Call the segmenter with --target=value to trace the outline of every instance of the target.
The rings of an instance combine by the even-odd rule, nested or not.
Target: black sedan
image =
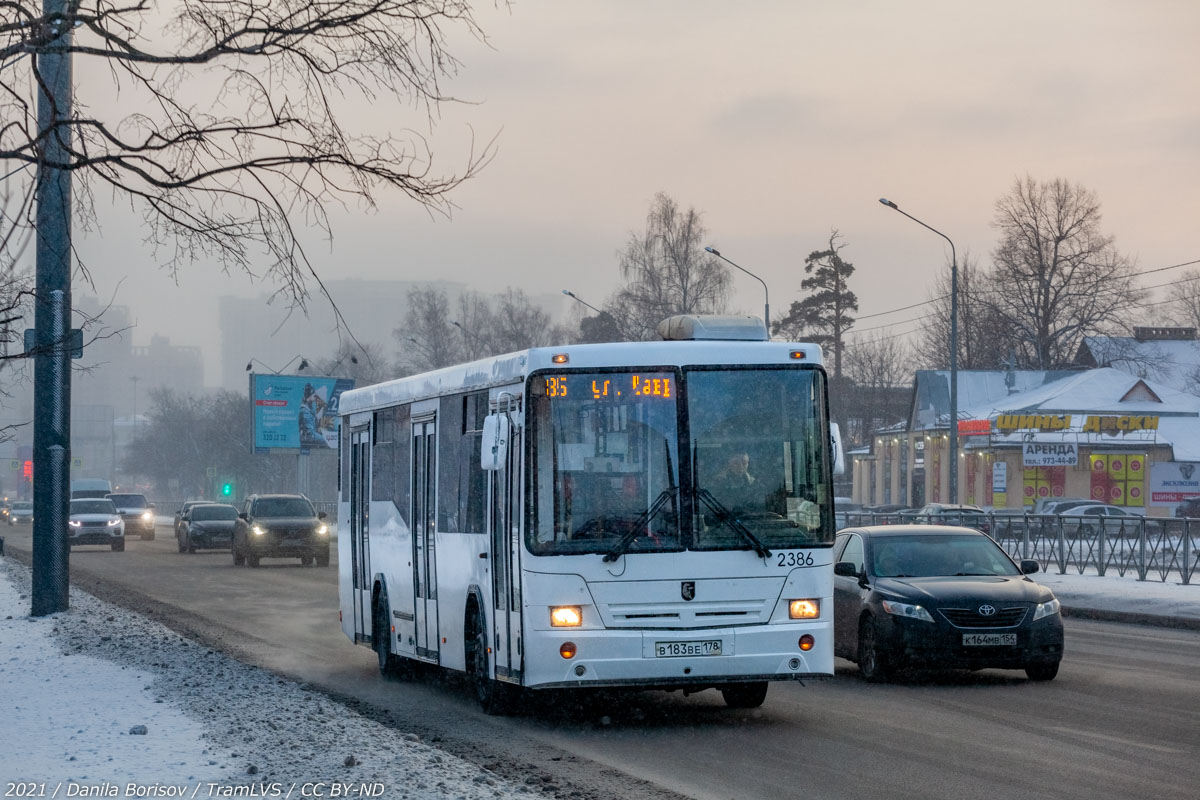
[[[195,503],[181,512],[180,520],[176,527],[176,535],[179,552],[193,553],[201,549],[231,549],[234,531],[238,516],[238,511],[233,505],[214,503]]]
[[[1051,591],[1026,577],[1038,569],[1037,561],[1014,562],[989,536],[969,528],[920,525],[894,525],[845,529],[838,534],[835,550],[835,654],[858,663],[861,676],[870,681],[884,680],[901,667],[982,669],[987,668],[1023,669],[1031,680],[1044,681],[1055,678],[1063,653],[1063,629],[1058,602]]]

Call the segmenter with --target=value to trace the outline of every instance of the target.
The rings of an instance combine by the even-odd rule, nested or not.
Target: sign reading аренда
[[[1078,448],[1076,443],[1067,442],[1049,443],[1042,443],[1028,442],[1022,446],[1022,464],[1027,467],[1078,466]]]

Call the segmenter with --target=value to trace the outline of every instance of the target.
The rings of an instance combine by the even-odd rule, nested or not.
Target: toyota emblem
[[[997,611],[994,606],[985,604],[980,606],[978,609],[979,614],[984,617],[990,617],[995,615]]]

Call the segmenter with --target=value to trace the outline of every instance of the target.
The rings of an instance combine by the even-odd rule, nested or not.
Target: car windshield
[[[233,506],[225,505],[196,505],[191,511],[191,519],[194,521],[209,521],[232,520],[236,519],[237,515],[237,511]]]
[[[987,575],[1019,575],[1020,571],[999,547],[987,535],[936,535],[907,534],[876,537],[872,545],[872,574],[878,577],[921,577]]]
[[[259,517],[310,517],[315,516],[312,506],[307,499],[300,497],[281,497],[279,498],[265,498],[255,501],[253,509],[253,515]]]
[[[116,514],[116,509],[111,500],[105,499],[84,499],[70,501],[70,514]]]
[[[138,494],[109,494],[108,499],[112,501],[115,506],[126,508],[142,508],[146,507],[147,503],[144,495]]]
[[[32,509],[32,502],[24,501],[19,501],[12,504],[12,510],[18,510],[23,511]]]

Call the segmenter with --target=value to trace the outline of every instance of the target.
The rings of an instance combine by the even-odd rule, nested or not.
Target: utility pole
[[[35,406],[33,460],[34,500],[31,615],[41,616],[65,610],[69,607],[69,545],[66,537],[69,497],[70,428],[70,369],[68,341],[71,324],[71,176],[65,166],[70,162],[72,109],[71,56],[66,50],[73,29],[65,20],[68,10],[67,0],[43,0],[45,18],[53,21],[55,38],[35,55],[35,73],[38,77],[39,162],[36,180],[36,267],[34,389]]]

